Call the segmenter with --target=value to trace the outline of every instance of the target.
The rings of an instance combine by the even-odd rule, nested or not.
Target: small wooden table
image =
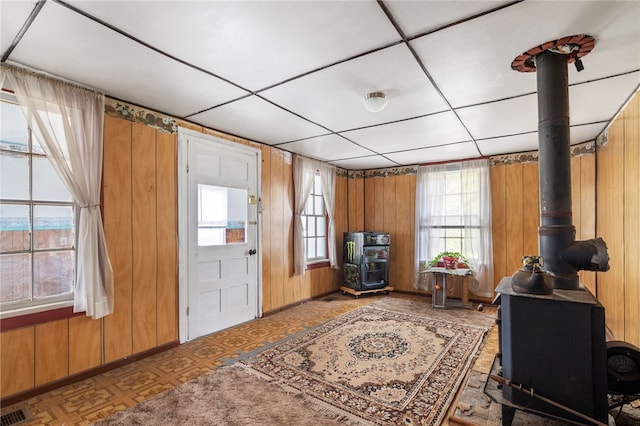
[[[472,304],[469,300],[469,280],[465,279],[461,280],[462,288],[462,295],[460,301],[447,298],[447,277],[449,275],[467,277],[473,274],[472,270],[460,268],[461,269],[449,269],[442,267],[431,267],[421,272],[422,273],[430,273],[434,274],[435,285],[432,291],[432,306],[439,308],[446,308],[447,305],[461,307],[471,310]],[[436,291],[436,285],[440,282],[441,288],[440,290]]]

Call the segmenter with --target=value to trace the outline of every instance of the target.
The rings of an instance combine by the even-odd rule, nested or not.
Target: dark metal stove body
[[[512,290],[511,278],[505,277],[496,290],[500,293],[500,308],[502,320],[499,329],[502,358],[502,376],[513,382],[533,390],[538,394],[604,423],[608,417],[605,328],[605,309],[587,289],[571,290],[556,290],[550,295],[539,295],[518,293]],[[582,419],[510,387],[504,386],[502,390],[505,399],[520,407],[583,423]]]

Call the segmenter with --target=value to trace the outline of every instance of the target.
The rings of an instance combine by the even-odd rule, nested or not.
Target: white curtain
[[[336,269],[338,268],[336,254],[335,217],[335,188],[336,168],[326,163],[318,162],[317,166],[320,173],[323,199],[328,218],[328,237],[327,242],[330,267]]]
[[[307,200],[311,191],[316,172],[320,172],[323,198],[328,217],[328,251],[331,268],[337,268],[334,215],[335,211],[335,182],[336,168],[323,162],[309,159],[298,155],[294,155],[293,174],[294,186],[294,275],[304,275],[307,266],[304,243],[304,230],[302,220]]]
[[[97,319],[112,313],[114,293],[113,273],[107,251],[100,209],[100,198],[103,150],[104,95],[28,71],[3,65],[2,72],[14,92],[31,128],[57,173],[66,186],[79,208],[76,280],[74,291],[74,312],[85,312],[87,316]]]
[[[489,160],[474,160],[462,162],[419,167],[416,188],[416,219],[417,227],[415,249],[415,266],[416,272],[424,268],[426,264],[440,252],[448,249],[444,246],[445,226],[451,224],[446,221],[451,212],[451,206],[447,206],[446,196],[447,192],[447,173],[459,174],[461,188],[463,194],[460,198],[461,204],[458,210],[460,223],[456,223],[462,226],[462,254],[471,262],[474,272],[469,290],[480,296],[493,297],[493,275],[490,176]],[[419,286],[419,277],[416,273],[415,288]]]

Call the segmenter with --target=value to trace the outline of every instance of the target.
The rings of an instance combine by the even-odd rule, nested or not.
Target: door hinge
[[[186,173],[189,173],[189,166],[187,163],[186,168]]]
[[[189,316],[190,310],[188,306],[186,309],[186,316]]]

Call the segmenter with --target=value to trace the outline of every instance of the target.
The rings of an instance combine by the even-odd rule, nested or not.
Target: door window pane
[[[198,184],[198,246],[205,246],[235,244],[245,244],[248,213],[248,193],[247,189],[232,188],[202,184]]]

